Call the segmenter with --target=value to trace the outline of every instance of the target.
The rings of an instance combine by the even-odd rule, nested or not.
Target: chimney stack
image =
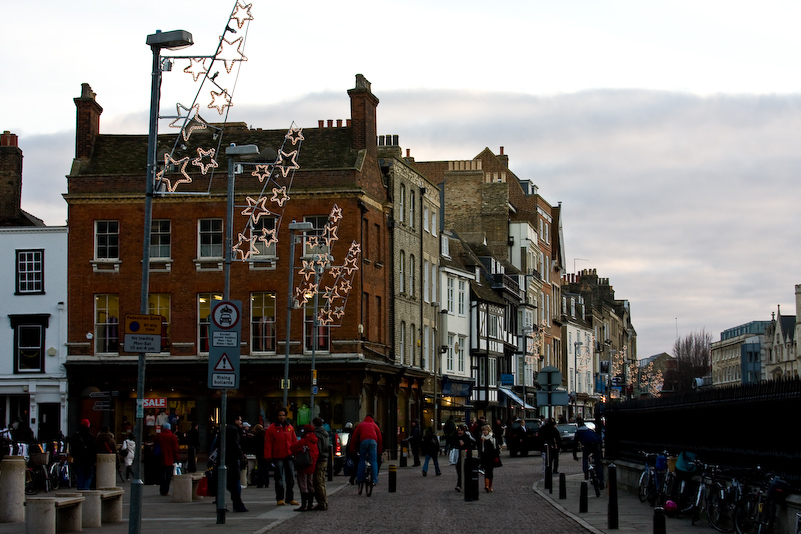
[[[504,154],[504,148],[502,145],[500,148],[500,153],[498,157],[498,159],[502,161],[504,165],[508,168],[509,164],[509,156]]]
[[[377,158],[377,146],[375,142],[377,135],[376,121],[378,100],[371,92],[371,83],[361,74],[356,74],[356,87],[347,91],[351,101],[351,110],[352,132],[353,137],[352,144],[354,149],[359,150],[366,149],[370,155]]]
[[[99,132],[99,119],[103,109],[95,100],[96,95],[91,89],[89,83],[83,83],[80,97],[74,99],[77,110],[76,139],[75,159],[88,159],[91,155],[94,139]]]
[[[22,163],[23,155],[18,146],[18,136],[8,131],[4,131],[0,137],[0,221],[15,221],[19,220],[21,213]]]

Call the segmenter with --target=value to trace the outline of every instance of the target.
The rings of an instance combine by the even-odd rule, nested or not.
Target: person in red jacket
[[[159,464],[162,470],[160,481],[160,494],[164,496],[168,495],[171,481],[173,474],[173,464],[177,461],[179,453],[179,445],[177,437],[171,430],[171,425],[168,423],[164,423],[161,428],[161,432],[156,436],[156,442],[160,449],[160,453]]]
[[[294,511],[311,511],[313,506],[314,492],[314,472],[319,454],[319,450],[317,446],[318,439],[315,434],[313,425],[304,425],[301,429],[301,436],[300,440],[293,444],[290,449],[293,454],[297,454],[303,451],[308,451],[311,458],[311,464],[303,467],[297,465],[297,475],[298,485],[301,496],[301,506]]]
[[[265,430],[264,452],[265,462],[274,464],[276,500],[276,505],[283,505],[287,503],[294,505],[300,504],[293,499],[294,478],[293,474],[294,468],[292,457],[291,446],[298,441],[295,431],[291,424],[287,422],[287,411],[281,407],[277,413],[275,421]]]
[[[376,486],[378,478],[378,470],[377,453],[382,450],[382,435],[380,429],[373,419],[372,414],[368,414],[361,423],[357,425],[349,440],[349,448],[352,452],[356,452],[356,444],[359,444],[359,463],[356,477],[358,482],[365,482],[365,459],[369,460],[372,468],[372,484]]]

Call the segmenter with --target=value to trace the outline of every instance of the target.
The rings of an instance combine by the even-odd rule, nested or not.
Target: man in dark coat
[[[90,423],[88,419],[82,419],[79,424],[78,429],[70,438],[70,453],[73,458],[73,465],[75,470],[78,490],[89,490],[91,485],[96,461],[97,449],[97,443],[96,439],[89,431]]]
[[[241,487],[240,472],[246,465],[246,459],[241,444],[240,438],[242,434],[242,420],[241,416],[237,415],[233,417],[232,422],[226,426],[226,447],[225,464],[227,468],[227,488],[230,493],[234,511],[237,512],[248,512],[241,498]]]

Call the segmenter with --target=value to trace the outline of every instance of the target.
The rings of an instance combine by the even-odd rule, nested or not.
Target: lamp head
[[[146,44],[152,48],[176,50],[188,47],[193,44],[192,34],[184,30],[176,30],[165,32],[158,30],[155,33],[147,36]]]

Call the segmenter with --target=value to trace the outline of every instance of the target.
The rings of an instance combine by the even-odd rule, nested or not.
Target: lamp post
[[[144,225],[140,306],[140,314],[148,314],[150,244],[152,219],[152,202],[157,166],[156,155],[162,64],[161,49],[176,50],[193,45],[192,34],[184,30],[164,32],[158,31],[147,36],[146,43],[152,50],[151,96],[147,156],[147,173],[145,187]],[[143,485],[141,474],[142,459],[141,455],[143,433],[146,355],[143,351],[138,356],[137,389],[136,410],[134,468],[134,480],[131,485],[131,491],[129,517],[129,533],[134,534],[141,532],[141,512]]]
[[[577,379],[578,379],[577,356],[578,350],[583,344],[582,342],[578,341],[574,343],[574,416],[573,414],[574,420],[578,415],[577,406],[578,384]]]
[[[284,376],[282,385],[283,393],[283,408],[286,409],[288,400],[289,376],[289,361],[290,347],[291,325],[291,313],[293,309],[293,282],[294,266],[295,244],[295,231],[305,232],[313,230],[313,226],[311,222],[298,222],[292,221],[288,226],[290,234],[290,249],[288,281],[286,327],[285,348]]]

